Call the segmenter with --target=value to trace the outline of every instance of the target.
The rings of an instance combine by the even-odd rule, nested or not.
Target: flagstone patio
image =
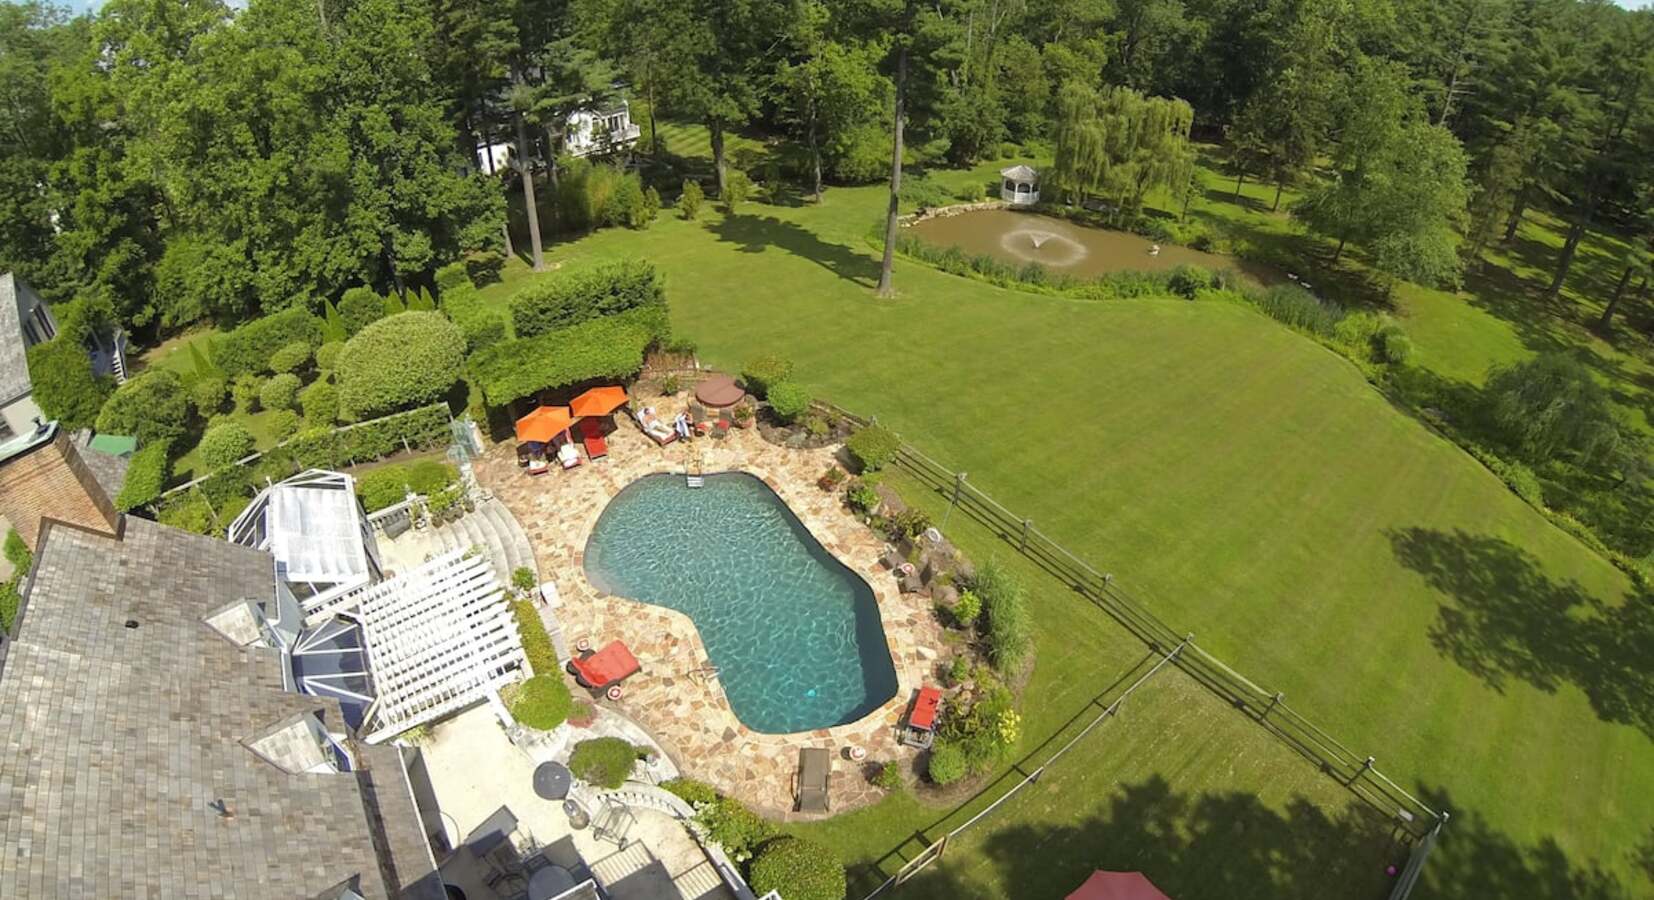
[[[835,751],[830,797],[834,814],[873,802],[883,793],[869,784],[862,768],[869,763],[898,760],[908,764],[914,751],[899,746],[895,732],[917,687],[932,677],[943,638],[927,597],[899,593],[894,576],[879,563],[886,542],[844,508],[838,492],[823,492],[815,481],[834,460],[838,448],[788,449],[766,442],[755,429],[732,429],[726,438],[703,437],[659,447],[622,413],[608,441],[608,456],[573,469],[532,476],[517,466],[513,442],[496,444],[474,465],[478,481],[506,504],[529,536],[543,580],[556,581],[561,598],[555,613],[570,643],[586,638],[594,648],[618,637],[626,642],[642,665],[642,672],[625,681],[623,698],[614,705],[650,731],[689,777],[701,780],[773,817],[802,818],[792,810],[792,783],[800,747],[815,746]],[[875,592],[898,681],[896,696],[873,713],[849,725],[789,735],[755,733],[736,718],[719,683],[698,673],[711,662],[691,619],[674,611],[598,592],[587,581],[583,567],[584,545],[604,507],[622,488],[646,474],[743,471],[763,479],[789,506],[819,542],[868,582]],[[684,402],[663,398],[649,401],[669,422]],[[865,763],[849,759],[853,746],[866,750]]]

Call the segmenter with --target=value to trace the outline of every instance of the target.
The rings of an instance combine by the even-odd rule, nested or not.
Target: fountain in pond
[[[1030,233],[1030,238],[1033,245],[1036,250],[1040,249],[1044,243],[1050,239],[1052,234],[1040,232]]]

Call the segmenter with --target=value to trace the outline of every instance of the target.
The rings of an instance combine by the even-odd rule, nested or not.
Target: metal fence
[[[949,503],[949,514],[964,514],[1015,548],[1017,552],[1101,608],[1144,643],[1197,682],[1260,725],[1392,822],[1417,847],[1408,868],[1419,866],[1448,815],[1432,809],[1377,769],[1375,757],[1355,752],[1290,707],[1281,692],[1264,689],[1197,645],[1190,635],[1169,626],[1120,586],[1112,574],[1102,573],[1041,532],[1028,517],[1017,515],[969,482],[966,474],[949,469],[902,441],[893,464]],[[874,422],[831,404],[818,402],[820,410],[863,426]],[[1408,888],[1417,877],[1416,869],[1410,879],[1401,879]],[[1391,896],[1396,900],[1406,896],[1404,891]]]

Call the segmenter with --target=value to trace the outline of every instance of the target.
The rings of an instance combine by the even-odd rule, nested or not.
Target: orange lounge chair
[[[614,640],[597,652],[569,660],[568,669],[581,685],[596,690],[603,690],[622,681],[641,670],[641,666],[622,640]]]
[[[603,435],[600,422],[593,418],[586,418],[581,420],[579,424],[582,442],[589,458],[594,460],[606,456],[607,450],[606,440]]]

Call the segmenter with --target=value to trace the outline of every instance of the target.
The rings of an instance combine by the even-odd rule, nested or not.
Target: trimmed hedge
[[[895,433],[877,424],[872,424],[857,431],[846,441],[846,448],[858,464],[862,472],[872,472],[877,471],[893,460],[900,449],[901,441]]]
[[[591,784],[608,789],[617,789],[623,785],[633,770],[643,750],[622,739],[613,737],[604,737],[582,741],[576,744],[570,757],[569,768],[575,776]]]
[[[446,444],[451,438],[447,408],[439,403],[339,429],[314,428],[296,435],[282,446],[292,457],[298,468],[332,468],[381,458],[404,449],[418,450]]]
[[[298,376],[289,372],[284,372],[269,378],[259,390],[259,401],[261,408],[268,410],[289,410],[295,405],[301,382]]]
[[[438,268],[434,274],[434,282],[437,287],[439,295],[445,296],[451,289],[464,285],[474,286],[465,262],[460,260]]]
[[[96,427],[99,432],[136,437],[140,445],[160,441],[177,439],[185,433],[190,422],[191,402],[180,378],[176,373],[163,369],[152,369],[130,379],[115,390],[98,414]]]
[[[506,318],[501,311],[486,304],[474,287],[468,280],[456,286],[442,291],[441,311],[460,328],[465,337],[467,353],[474,353],[507,339]]]
[[[510,708],[511,714],[520,724],[542,731],[549,731],[561,725],[568,717],[573,705],[572,695],[564,679],[556,675],[535,675],[519,685]]]
[[[767,842],[760,849],[751,866],[750,885],[755,893],[761,896],[772,892],[783,893],[787,900],[844,900],[847,890],[847,880],[844,866],[831,850],[819,844],[793,836],[782,836]]]
[[[741,373],[742,380],[749,391],[762,398],[766,398],[770,389],[775,385],[790,379],[793,369],[792,361],[777,355],[767,354],[748,361],[743,367]]]
[[[426,459],[404,464],[390,465],[377,468],[356,479],[356,492],[360,497],[366,511],[371,513],[403,501],[409,491],[424,496],[434,495],[459,481],[458,469],[442,460]]]
[[[218,338],[213,347],[213,361],[226,376],[272,371],[271,360],[279,350],[292,343],[302,341],[312,348],[322,344],[323,321],[302,308],[295,307],[249,322]]]
[[[304,341],[294,341],[282,346],[272,355],[269,363],[271,370],[277,373],[294,373],[304,368],[312,359],[315,347]]]
[[[386,313],[384,300],[370,288],[359,286],[345,290],[337,306],[347,336],[353,336],[374,322],[384,317]]]
[[[499,342],[473,355],[470,362],[473,383],[480,387],[488,403],[499,406],[546,389],[598,378],[617,378],[632,375],[641,369],[646,348],[668,333],[666,310],[663,306],[643,308],[532,337]]]
[[[783,381],[769,385],[768,398],[772,410],[783,423],[792,423],[809,410],[813,398],[808,390],[795,382]]]
[[[554,646],[534,604],[527,598],[517,597],[510,600],[511,607],[518,626],[519,634],[527,660],[534,675],[556,675],[560,670]]]
[[[117,510],[124,512],[150,504],[159,497],[171,473],[169,452],[170,444],[165,441],[157,441],[144,446],[130,457],[121,491],[114,500]]]
[[[253,452],[256,444],[253,436],[246,427],[235,421],[215,426],[206,431],[199,444],[198,449],[204,462],[211,468],[216,469],[232,465]]]
[[[532,283],[517,292],[509,303],[515,334],[520,338],[530,338],[599,318],[611,316],[643,307],[665,307],[664,287],[653,265],[644,260],[628,260],[571,272]]]
[[[436,312],[407,312],[374,322],[346,343],[339,362],[340,404],[348,416],[363,418],[382,415],[438,400],[461,378],[465,360],[465,337],[458,327]]]

